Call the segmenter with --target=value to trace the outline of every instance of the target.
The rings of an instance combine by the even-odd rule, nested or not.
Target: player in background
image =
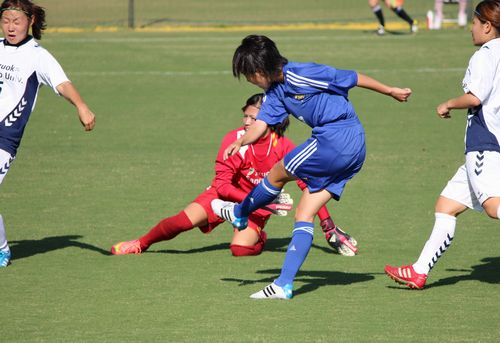
[[[312,136],[304,143],[285,155],[283,159],[274,165],[267,177],[239,204],[217,200],[211,201],[214,212],[233,224],[237,228],[244,228],[249,214],[274,200],[287,182],[300,179],[308,186],[303,192],[296,210],[294,229],[279,278],[259,292],[253,294],[251,298],[264,299],[272,298],[287,299],[292,298],[293,280],[300,267],[305,260],[312,244],[315,214],[332,198],[339,200],[346,184],[362,167],[365,157],[365,141],[364,130],[348,97],[349,89],[356,86],[367,88],[392,97],[399,101],[406,101],[412,90],[387,86],[369,77],[350,70],[340,70],[322,64],[290,62],[280,54],[274,42],[266,36],[250,35],[244,39],[233,55],[233,75],[238,78],[242,75],[251,83],[265,90],[265,97],[255,122],[244,135],[229,146],[224,153],[224,159],[238,152],[240,148],[256,141],[272,126],[287,120],[290,114],[312,128]]]
[[[179,234],[197,227],[204,233],[208,233],[225,221],[213,213],[210,205],[212,200],[219,199],[234,201],[242,201],[248,193],[268,174],[271,167],[296,146],[287,138],[283,136],[288,125],[288,121],[268,127],[261,139],[250,145],[244,147],[229,159],[223,160],[223,154],[227,146],[243,135],[254,123],[262,102],[263,94],[255,94],[248,99],[242,109],[244,126],[228,133],[223,140],[216,159],[215,168],[216,175],[211,185],[183,210],[174,216],[163,219],[146,234],[138,239],[118,243],[112,246],[111,251],[113,255],[134,254],[139,254],[145,251],[154,243],[173,239]],[[271,212],[262,209],[250,214],[248,224],[245,230],[235,230],[230,247],[233,256],[246,256],[257,255],[261,253],[266,242],[267,236],[264,228]],[[357,251],[357,242],[349,235],[336,227],[326,208],[322,207],[318,213],[326,239],[335,252],[347,256],[354,256]],[[275,214],[277,209],[290,204],[288,194],[282,193],[275,204],[269,205]],[[304,184],[299,184],[300,188],[305,188]]]
[[[50,53],[39,45],[35,39],[40,40],[45,27],[45,10],[28,0],[4,0],[1,5],[0,10],[3,39],[0,40],[0,185],[16,155],[25,127],[34,108],[38,92],[41,85],[48,85],[59,95],[61,95],[76,107],[79,118],[86,131],[92,130],[95,124],[95,117],[81,97],[73,84],[69,81],[60,65]],[[10,263],[11,253],[8,244],[3,219],[0,214],[0,267],[5,267]],[[29,33],[31,27],[31,36]]]
[[[386,5],[400,18],[408,23],[410,27],[410,32],[415,33],[418,31],[418,22],[410,17],[407,13],[403,8],[404,0],[385,0]],[[382,9],[379,0],[368,0],[368,3],[379,22],[379,27],[377,30],[378,35],[385,35],[385,21]]]
[[[451,244],[454,237],[457,216],[469,208],[479,211],[485,211],[488,216],[494,219],[500,219],[500,39],[500,0],[486,0],[479,3],[474,12],[471,31],[473,44],[480,47],[471,58],[462,83],[464,94],[448,100],[437,107],[437,114],[442,118],[449,119],[451,109],[468,109],[465,139],[465,162],[456,172],[439,196],[435,206],[435,222],[432,232],[417,261],[412,265],[398,267],[386,266],[385,271],[392,279],[411,288],[422,289],[425,285],[428,273]]]
[[[443,20],[443,4],[444,0],[435,0],[435,16],[433,25],[432,29],[441,29]],[[465,27],[467,24],[467,16],[466,12],[467,6],[467,0],[458,0],[458,25],[461,27]]]

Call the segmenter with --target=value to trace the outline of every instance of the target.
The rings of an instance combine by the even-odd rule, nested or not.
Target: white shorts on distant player
[[[441,193],[442,196],[454,200],[463,204],[469,208],[482,212],[482,203],[491,197],[500,197],[500,153],[493,151],[487,151],[483,152],[470,152],[466,154],[466,163],[460,167]]]

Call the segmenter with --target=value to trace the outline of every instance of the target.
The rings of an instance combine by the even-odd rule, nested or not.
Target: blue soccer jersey
[[[289,62],[283,67],[284,83],[274,83],[266,93],[263,104],[257,118],[264,121],[269,125],[280,123],[290,114],[313,128],[340,120],[356,118],[354,108],[347,98],[349,89],[357,85],[357,73],[353,71],[336,69],[330,66],[312,63],[305,63]]]
[[[312,128],[312,136],[305,142],[286,155],[284,159],[285,169],[289,172],[305,182],[312,193],[325,189],[329,191],[335,199],[339,199],[347,182],[361,169],[365,158],[365,141],[363,127],[359,121],[352,105],[348,99],[348,90],[357,85],[357,75],[356,71],[339,70],[329,66],[311,63],[301,63],[289,62],[283,68],[284,82],[273,84],[266,93],[263,103],[257,118],[271,125],[282,122],[290,114],[302,121]]]

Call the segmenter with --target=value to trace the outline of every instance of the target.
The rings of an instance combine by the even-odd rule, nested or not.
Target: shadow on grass
[[[444,278],[439,280],[425,287],[428,288],[436,287],[455,284],[462,281],[477,281],[494,284],[500,284],[500,257],[489,257],[481,260],[482,263],[477,265],[471,266],[471,269],[467,270],[459,269],[446,269],[452,272],[456,271],[461,272],[468,272],[465,274]]]
[[[425,289],[431,289],[429,288],[452,285],[462,281],[477,281],[494,284],[500,284],[500,257],[489,257],[481,260],[482,264],[475,265],[468,269],[447,269],[447,271],[454,272],[465,272],[464,274],[443,278],[435,282],[426,284]],[[411,289],[404,286],[389,286],[389,288],[400,289],[411,291]]]
[[[294,297],[298,295],[313,291],[323,286],[336,285],[347,285],[355,283],[371,281],[376,277],[369,273],[348,273],[333,271],[299,271],[293,283],[305,283],[299,288],[294,291]],[[270,276],[254,280],[250,280],[231,278],[222,278],[221,281],[237,282],[241,286],[259,283],[270,283],[274,281],[280,273],[281,269],[270,269],[266,270],[257,271],[258,274],[270,274]]]
[[[229,250],[230,246],[230,243],[221,243],[187,250],[162,249],[164,250],[149,250],[145,253],[155,253],[178,254],[186,254],[199,253],[222,250]],[[264,252],[286,252],[289,243],[291,238],[271,238],[267,240],[263,253]],[[333,250],[329,247],[325,247],[314,244],[313,243],[312,248],[316,249],[321,250],[326,253],[333,254]],[[325,245],[327,244],[325,241]]]
[[[84,236],[78,235],[66,235],[64,236],[57,236],[47,237],[37,240],[29,240],[9,241],[9,245],[12,252],[12,260],[17,260],[52,251],[69,247],[74,247],[89,250],[100,253],[104,255],[110,255],[110,252],[101,248],[82,242],[77,241]]]

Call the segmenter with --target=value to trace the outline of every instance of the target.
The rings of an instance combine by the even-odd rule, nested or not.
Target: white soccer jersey
[[[42,84],[49,85],[57,93],[56,87],[68,79],[60,65],[53,56],[32,38],[20,46],[12,46],[5,43],[4,39],[0,39],[0,149],[4,150],[15,156],[18,147],[30,115],[35,106],[38,90]]]
[[[500,38],[496,38],[486,43],[471,57],[463,82],[463,89],[465,93],[471,92],[481,101],[481,105],[476,108],[469,109],[465,140],[466,146],[466,152],[477,151],[495,151],[500,152]]]

